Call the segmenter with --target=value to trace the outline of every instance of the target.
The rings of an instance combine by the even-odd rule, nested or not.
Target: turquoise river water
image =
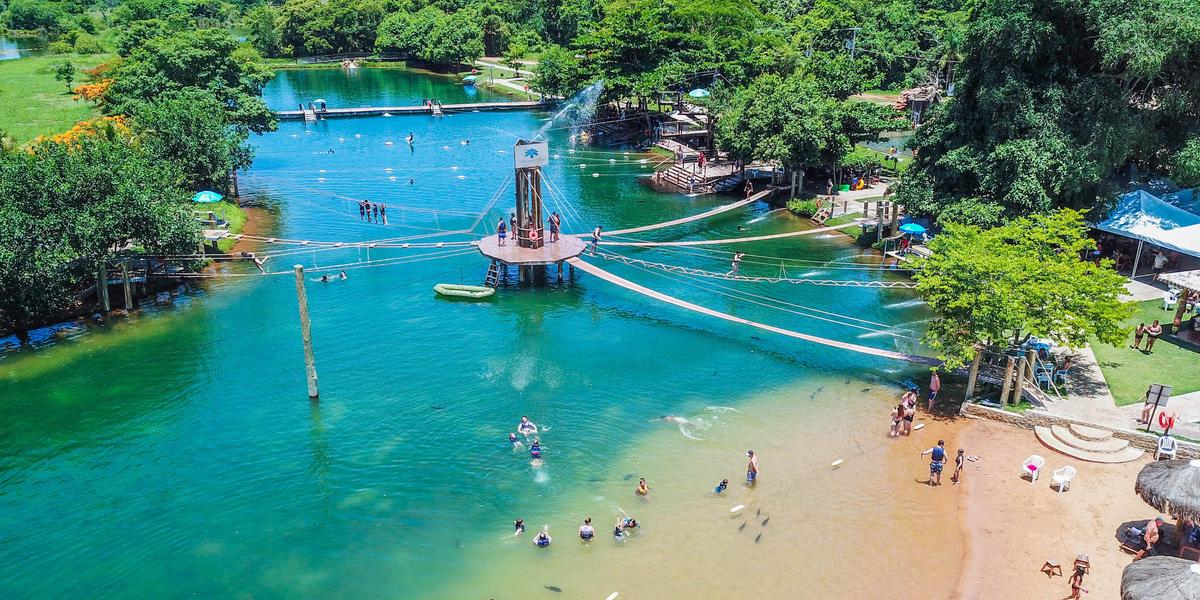
[[[225,266],[187,286],[175,303],[105,327],[64,326],[40,331],[35,350],[0,341],[0,590],[1,597],[472,598],[530,597],[577,598],[729,597],[732,584],[761,597],[856,597],[888,589],[885,562],[912,558],[887,547],[867,557],[849,541],[824,538],[829,524],[853,534],[895,524],[897,509],[918,521],[926,517],[923,500],[904,497],[913,477],[888,475],[887,412],[904,378],[923,379],[923,369],[785,338],[665,306],[579,272],[561,286],[502,290],[486,302],[446,301],[430,290],[436,282],[482,283],[487,263],[469,247],[370,249],[327,250],[278,243],[258,247],[273,275],[255,276],[242,265]],[[467,240],[478,215],[498,198],[473,231],[480,234],[512,206],[511,145],[544,126],[553,151],[548,209],[563,212],[568,232],[649,224],[711,209],[731,199],[656,193],[640,183],[656,159],[650,155],[572,146],[565,125],[544,112],[479,112],[433,117],[409,116],[280,123],[280,131],[252,139],[256,163],[242,178],[243,194],[262,203],[273,216],[270,235],[293,240]],[[925,311],[910,291],[714,281],[589,259],[638,283],[714,308],[786,328],[880,348],[914,350]],[[284,71],[265,93],[275,109],[320,96],[334,105],[464,100],[469,94],[446,79],[398,71]],[[892,278],[843,236],[828,234],[749,244],[742,273],[801,276],[849,279]],[[642,235],[642,239],[698,239],[774,233],[808,227],[781,210],[754,205],[712,219]],[[316,269],[345,265],[348,280],[307,284],[321,399],[312,405],[306,396],[292,263]],[[732,245],[619,252],[649,260],[726,272]],[[522,414],[543,426],[544,467],[535,468],[505,440]],[[738,531],[725,513],[736,502],[777,511],[770,523]],[[606,533],[621,511],[637,512],[644,530],[620,545]],[[741,484],[747,446],[761,449],[765,480],[754,490]],[[358,199],[387,202],[389,225],[360,222]],[[588,548],[571,539],[584,514],[595,517],[600,536]],[[847,560],[884,571],[850,579],[833,566]],[[551,549],[537,550],[527,541],[545,524],[556,537]],[[651,480],[652,501],[631,494],[637,476]],[[829,459],[847,457],[841,481],[828,473]],[[723,477],[734,483],[723,501],[710,490]],[[518,516],[531,528],[521,541],[509,535]],[[668,414],[686,417],[687,425],[660,420]]]

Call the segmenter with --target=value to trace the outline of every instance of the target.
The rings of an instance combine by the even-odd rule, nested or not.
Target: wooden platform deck
[[[582,240],[575,237],[564,235],[555,243],[547,243],[540,249],[520,248],[513,239],[508,239],[506,246],[500,246],[496,235],[492,235],[479,240],[478,247],[481,254],[490,259],[499,261],[509,265],[529,266],[538,265],[550,265],[576,257],[583,253],[588,245]]]
[[[411,106],[332,108],[316,112],[316,119],[367,116],[379,116],[386,113],[391,115],[434,114],[428,105]],[[543,101],[505,101],[503,102],[492,102],[453,104],[443,104],[439,105],[443,113],[463,112],[517,110],[527,110],[548,107],[552,103]],[[297,120],[304,119],[306,111],[294,110],[287,111],[277,111],[276,116],[282,120]]]

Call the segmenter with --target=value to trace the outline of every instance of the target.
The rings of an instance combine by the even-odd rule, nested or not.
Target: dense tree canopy
[[[1175,173],[1187,181],[1195,181],[1197,146],[1200,140],[1200,14],[1193,3],[1170,0],[980,0],[965,40],[965,59],[958,71],[957,96],[917,133],[914,144],[920,152],[899,190],[900,202],[915,210],[962,222],[993,225],[1012,217],[1064,207],[1091,207],[1103,203],[1115,176],[1133,164],[1146,172]]]
[[[212,95],[196,89],[186,89],[162,95],[151,102],[138,104],[133,116],[135,132],[139,133],[144,149],[151,155],[180,168],[183,186],[191,190],[208,189],[224,191],[228,189],[230,174],[235,170],[250,166],[252,156],[249,148],[244,145],[247,133],[224,123],[222,104]]]
[[[117,249],[133,244],[153,252],[176,253],[194,250],[199,232],[184,202],[188,196],[178,185],[180,174],[168,163],[159,161],[110,130],[105,135],[80,138],[68,144],[45,141],[25,151],[0,154],[0,329],[20,332],[70,306],[81,282],[94,275],[101,261],[112,256]]]
[[[1019,219],[985,231],[976,226],[947,223],[944,231],[928,243],[933,256],[921,261],[916,274],[918,289],[935,315],[928,328],[924,339],[952,368],[972,359],[976,347],[1005,344],[1031,334],[1070,347],[1083,347],[1092,335],[1104,343],[1119,344],[1125,340],[1128,332],[1120,324],[1135,310],[1132,304],[1119,301],[1126,280],[1112,269],[1111,260],[1097,263],[1081,260],[1082,253],[1095,247],[1080,212],[1069,210]]]
[[[227,123],[238,128],[258,133],[275,129],[275,117],[260,97],[261,91],[272,75],[272,71],[253,60],[237,55],[238,44],[226,30],[181,31],[162,37],[154,37],[135,49],[113,72],[114,82],[104,99],[113,113],[137,113],[139,104],[152,102],[161,94],[189,90],[199,90],[211,94],[224,107]]]

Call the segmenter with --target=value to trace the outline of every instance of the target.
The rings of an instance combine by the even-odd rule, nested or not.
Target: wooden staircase
[[[831,217],[832,213],[831,209],[827,207],[822,207],[809,219],[817,225],[824,225],[827,220]]]

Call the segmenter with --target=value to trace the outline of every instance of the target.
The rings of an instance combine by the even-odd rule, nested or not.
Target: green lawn
[[[221,219],[228,222],[228,231],[235,234],[243,231],[247,217],[246,212],[235,203],[227,200],[212,204],[196,205],[196,210],[214,212]],[[227,253],[237,242],[233,239],[222,239],[216,243],[221,252]]]
[[[1200,354],[1174,345],[1161,338],[1157,343],[1152,354],[1145,354],[1128,347],[1133,342],[1132,337],[1117,348],[1092,341],[1092,347],[1113,396],[1118,405],[1126,405],[1139,402],[1151,382],[1173,386],[1173,396],[1200,390]],[[1169,324],[1174,316],[1174,311],[1163,311],[1161,299],[1139,303],[1137,313],[1125,323],[1132,328],[1142,322],[1149,324],[1156,319]]]
[[[0,106],[5,107],[0,113],[0,128],[6,132],[19,144],[23,144],[40,135],[51,135],[68,131],[75,123],[100,115],[99,111],[90,102],[74,100],[64,83],[54,79],[53,64],[67,59],[79,70],[92,67],[108,59],[112,55],[53,55],[22,58],[15,60],[0,61]],[[83,79],[82,75],[77,75],[75,85],[79,85]]]

